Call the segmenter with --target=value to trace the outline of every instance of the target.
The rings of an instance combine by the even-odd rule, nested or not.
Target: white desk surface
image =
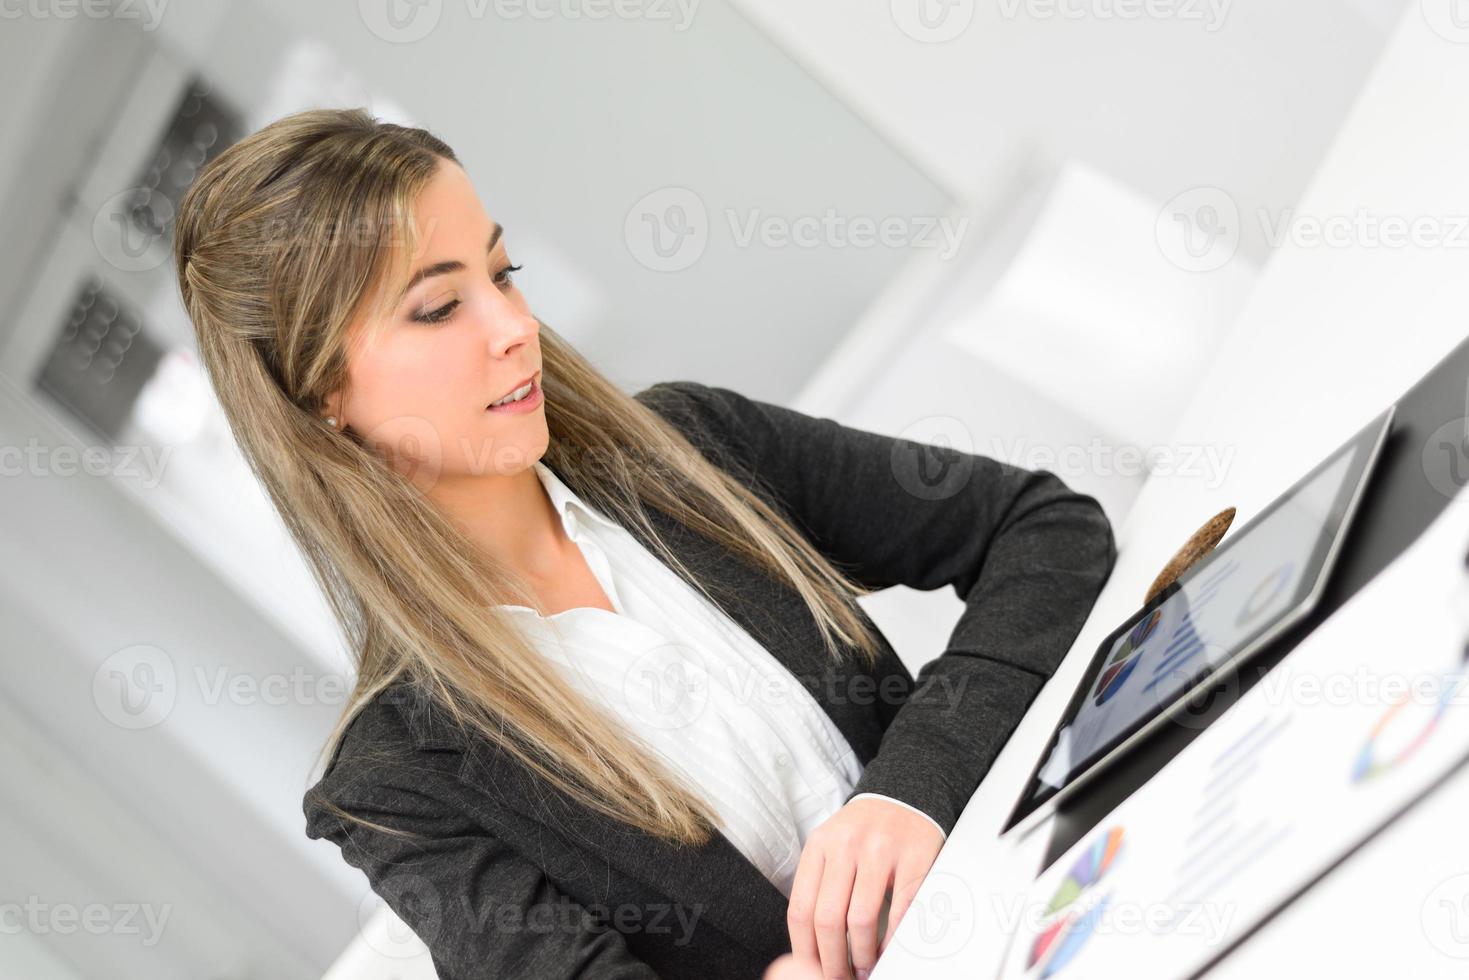
[[[1114,573],[1066,660],[1044,689],[967,808],[914,903],[950,916],[951,928],[929,930],[939,918],[909,913],[873,979],[995,975],[1008,939],[998,917],[1029,882],[1043,852],[1047,828],[1039,828],[1022,841],[1000,840],[997,834],[1092,652],[1113,626],[1135,610],[1157,570],[1206,518],[1233,504],[1240,525],[1417,380],[1469,333],[1469,230],[1456,225],[1469,217],[1469,121],[1462,94],[1469,91],[1469,29],[1444,37],[1428,21],[1437,0],[1410,3],[1359,99],[1294,213],[1323,220],[1390,217],[1426,221],[1443,233],[1442,244],[1388,246],[1368,235],[1344,244],[1283,243],[1274,254],[1210,373],[1177,426],[1174,443],[1220,447],[1235,454],[1220,486],[1183,476],[1149,481],[1118,533],[1119,557]],[[1287,908],[1212,970],[1210,976],[1313,975],[1437,976],[1469,964],[1447,960],[1426,941],[1416,899],[1392,915],[1362,900],[1390,881],[1405,895],[1425,896],[1453,870],[1469,871],[1469,835],[1463,834],[1462,804],[1469,803],[1469,776],[1444,787]]]

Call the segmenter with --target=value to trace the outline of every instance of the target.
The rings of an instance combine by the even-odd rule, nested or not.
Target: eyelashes
[[[439,323],[446,319],[461,302],[457,299],[425,314],[416,314],[411,318],[418,323]]]
[[[447,319],[460,304],[461,300],[455,299],[427,313],[415,314],[410,318],[416,322],[432,324],[442,322]],[[513,286],[514,282],[511,274],[522,269],[524,265],[510,265],[495,275],[494,280],[498,286],[504,287]]]

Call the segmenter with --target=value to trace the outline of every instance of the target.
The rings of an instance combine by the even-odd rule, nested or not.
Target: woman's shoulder
[[[734,390],[687,379],[658,381],[633,395],[633,399],[661,416],[713,462],[736,473],[750,466],[753,449],[750,440],[751,426],[759,424],[760,419],[752,415],[752,409],[761,404]]]
[[[303,795],[303,809],[310,824],[328,810],[328,803],[343,807],[356,798],[366,798],[374,785],[396,780],[406,771],[427,779],[435,770],[451,776],[459,769],[459,755],[469,746],[465,737],[421,687],[400,680],[385,688],[356,711],[344,730],[319,779]]]

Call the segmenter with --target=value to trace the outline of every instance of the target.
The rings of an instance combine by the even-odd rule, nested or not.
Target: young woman
[[[511,233],[487,215],[452,150],[427,132],[379,122],[360,110],[314,110],[283,118],[230,147],[202,171],[182,203],[175,230],[176,273],[207,370],[240,446],[311,565],[358,657],[354,690],[304,801],[309,836],[330,839],[429,948],[441,980],[489,977],[753,977],[786,952],[780,968],[862,978],[873,967],[977,783],[1081,627],[1116,558],[1103,509],[1052,474],[867,432],[693,381],[665,381],[629,397],[535,317],[512,276]],[[966,605],[947,648],[913,678],[854,598],[893,584],[955,589]]]

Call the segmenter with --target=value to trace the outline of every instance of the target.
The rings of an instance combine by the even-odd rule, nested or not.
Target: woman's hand
[[[785,954],[773,961],[764,974],[761,980],[823,980],[819,963],[814,960],[797,960],[793,954]]]
[[[860,980],[874,967],[945,841],[941,831],[923,815],[888,800],[864,798],[850,801],[811,834],[803,848],[792,887],[787,916],[793,955],[800,960],[819,960],[823,978],[849,978],[847,937],[851,935],[851,964]],[[879,946],[877,931],[881,909],[889,887],[893,890],[886,931]]]

